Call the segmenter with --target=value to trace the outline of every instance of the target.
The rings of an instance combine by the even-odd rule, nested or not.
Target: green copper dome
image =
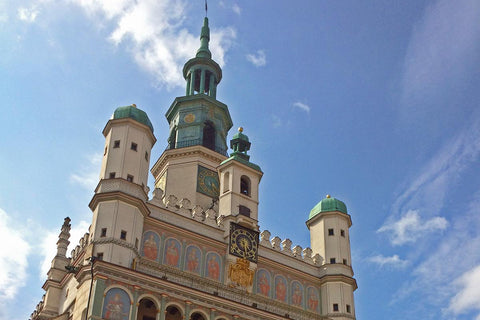
[[[135,104],[128,106],[119,107],[115,110],[113,115],[113,119],[117,119],[130,118],[147,126],[151,129],[152,133],[154,132],[153,126],[147,115],[144,111],[137,108]]]
[[[317,215],[318,214],[324,212],[339,211],[343,213],[347,214],[347,208],[344,202],[341,201],[328,195],[327,196],[327,197],[319,202],[310,212],[309,219],[311,219]]]

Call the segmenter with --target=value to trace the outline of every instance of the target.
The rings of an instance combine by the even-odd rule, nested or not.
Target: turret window
[[[346,307],[346,311],[347,313],[351,313],[351,306],[347,304]]]
[[[251,185],[250,180],[247,176],[243,176],[241,177],[240,186],[240,193],[241,193],[247,196],[250,196],[250,189]]]
[[[120,146],[120,140],[116,140],[115,139],[113,148],[119,148]]]
[[[345,230],[342,229],[340,235],[343,237],[345,237]]]
[[[330,258],[330,264],[335,264],[336,262],[336,258]]]
[[[131,150],[136,151],[137,151],[137,149],[138,145],[136,143],[132,142],[131,145]]]
[[[339,305],[336,303],[334,303],[333,306],[333,311],[338,312],[339,310]]]
[[[210,121],[206,121],[204,126],[203,133],[203,138],[202,145],[209,149],[216,151],[215,150],[215,129],[213,125]]]
[[[347,259],[343,259],[343,264],[346,265],[347,265]]]
[[[109,178],[112,179],[114,179],[116,175],[116,173],[114,172],[110,172],[109,174]]]
[[[100,237],[106,237],[107,229],[108,228],[102,228],[101,231]]]
[[[132,182],[133,182],[134,178],[134,176],[132,175],[127,175],[127,181]]]
[[[120,239],[122,240],[126,240],[127,232],[124,230],[122,230],[120,235]]]
[[[334,229],[332,228],[330,229],[328,229],[328,235],[330,236],[334,236]]]
[[[98,253],[97,254],[96,259],[102,261],[104,256],[105,255],[101,252],[100,252]]]

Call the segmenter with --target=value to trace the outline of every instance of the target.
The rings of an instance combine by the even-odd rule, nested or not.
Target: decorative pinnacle
[[[331,198],[330,194],[328,194],[327,193],[326,198]]]
[[[210,38],[210,32],[208,24],[208,19],[206,16],[204,19],[204,24],[201,30],[201,37],[200,35],[201,44],[200,48],[197,51],[196,57],[199,58],[211,58],[211,53],[208,46]]]

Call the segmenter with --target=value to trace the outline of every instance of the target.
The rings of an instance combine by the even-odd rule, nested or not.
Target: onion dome
[[[326,198],[321,200],[310,212],[309,216],[309,220],[316,216],[317,215],[324,212],[329,212],[338,211],[347,214],[347,208],[344,202],[341,201],[327,194]]]
[[[133,104],[129,106],[118,107],[114,112],[112,119],[117,119],[130,118],[136,121],[149,127],[152,132],[154,131],[153,126],[146,113],[142,110],[137,108],[135,104]]]

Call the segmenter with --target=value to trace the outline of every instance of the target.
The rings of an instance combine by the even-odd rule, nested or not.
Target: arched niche
[[[247,196],[251,196],[251,183],[250,178],[244,175],[242,175],[240,179],[240,193],[241,193]]]
[[[182,312],[181,311],[178,307],[174,305],[170,305],[169,307],[168,305],[165,311],[165,320],[182,320],[183,318]]]
[[[144,298],[142,298],[139,302],[137,314],[137,320],[155,320],[156,318],[158,308],[153,300],[146,297]]]

